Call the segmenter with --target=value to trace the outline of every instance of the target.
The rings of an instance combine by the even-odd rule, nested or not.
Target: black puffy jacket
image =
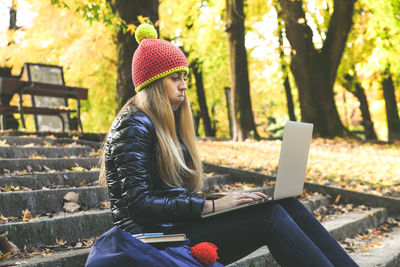
[[[140,111],[133,111],[129,109],[119,116],[114,122],[106,142],[105,153],[106,176],[111,204],[113,223],[126,231],[133,233],[141,232],[162,231],[166,228],[200,218],[205,199],[197,197],[195,193],[183,188],[172,188],[165,185],[160,178],[156,162],[157,140],[154,126],[146,114]],[[188,153],[186,147],[181,144],[184,154]]]

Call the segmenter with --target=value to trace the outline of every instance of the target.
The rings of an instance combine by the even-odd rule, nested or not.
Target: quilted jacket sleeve
[[[200,217],[204,204],[205,199],[195,197],[195,193],[189,191],[183,188],[166,188],[164,189],[156,188],[154,182],[160,179],[154,169],[156,138],[154,126],[146,115],[142,114],[142,116],[135,115],[121,121],[111,139],[111,154],[121,187],[121,197],[126,206],[127,211],[130,217],[136,222],[140,224],[157,223],[172,223],[183,222]]]

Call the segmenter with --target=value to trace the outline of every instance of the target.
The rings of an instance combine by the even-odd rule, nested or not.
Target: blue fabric
[[[168,247],[164,249],[158,249],[135,238],[129,233],[115,226],[101,236],[94,244],[89,254],[85,267],[130,266],[128,267],[141,266],[166,266],[170,267],[177,266],[205,266],[191,256],[189,245],[185,244],[173,247]],[[206,265],[208,266],[217,267],[224,266],[217,262],[213,265]]]

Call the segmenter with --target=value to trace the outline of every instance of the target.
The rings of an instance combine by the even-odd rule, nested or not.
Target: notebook
[[[153,243],[170,242],[174,242],[185,241],[187,236],[183,233],[179,234],[172,234],[154,233],[146,233],[144,234],[132,235],[136,238],[145,243]]]
[[[228,209],[202,215],[202,218],[210,217],[215,215],[250,206],[262,204],[266,202],[277,200],[290,197],[300,196],[303,190],[308,158],[311,139],[312,138],[313,124],[300,122],[288,121],[285,126],[281,148],[276,182],[273,195],[267,199],[264,199],[241,205]]]

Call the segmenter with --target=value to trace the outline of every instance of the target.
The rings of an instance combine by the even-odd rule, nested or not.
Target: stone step
[[[60,216],[55,216],[52,218],[41,218],[39,222],[18,223],[6,224],[6,226],[0,225],[0,232],[9,231],[9,239],[19,247],[26,245],[29,249],[33,247],[40,247],[46,245],[51,245],[55,243],[55,239],[62,237],[64,241],[73,242],[80,238],[85,238],[90,237],[90,234],[82,234],[72,235],[73,231],[68,231],[66,235],[62,230],[63,226],[58,226],[63,224],[65,228],[69,229],[69,225],[74,224],[77,217],[89,217],[94,214],[104,216],[104,221],[109,221],[111,224],[111,217],[109,211],[104,210],[102,211],[92,211],[80,212],[80,214],[69,215],[64,217]],[[52,253],[54,254],[52,256],[44,258],[40,256],[23,260],[19,260],[19,262],[26,262],[19,266],[34,267],[73,266],[84,266],[89,250],[90,249],[83,249],[81,250],[76,250]],[[303,203],[311,209],[315,209],[324,204],[328,203],[328,198],[325,197],[318,196]],[[98,236],[110,228],[110,225],[107,229],[91,236]],[[15,263],[16,260],[12,260],[4,262],[10,264]],[[88,223],[89,218],[86,219],[83,223]],[[22,236],[27,236],[30,238],[22,238]],[[96,220],[100,222],[101,218]],[[81,226],[73,226],[78,228]],[[82,225],[83,227],[87,225]]]
[[[373,208],[365,212],[351,212],[343,214],[337,217],[333,220],[322,223],[328,231],[338,240],[342,240],[348,237],[352,237],[358,234],[365,232],[367,229],[376,227],[381,224],[386,220],[387,216],[387,210],[384,208]]]
[[[367,229],[375,227],[382,223],[386,218],[386,209],[382,208],[375,209],[372,209],[368,211],[371,215],[369,216],[362,212],[351,212],[343,214],[343,216],[338,217],[331,221],[324,222],[323,224],[328,231],[338,240],[347,237],[351,237],[366,231]],[[227,266],[230,267],[241,267],[248,266],[261,267],[280,266],[273,258],[266,246],[264,246],[251,254]]]
[[[47,172],[50,170],[71,170],[71,168],[79,166],[89,170],[94,167],[99,167],[99,157],[88,157],[84,158],[72,158],[68,159],[64,158],[58,159],[0,159],[0,174],[16,171],[21,171],[26,170],[38,172]]]
[[[16,187],[18,186],[23,187],[21,186],[27,187],[34,190],[42,189],[44,187],[51,188],[49,187],[60,186],[66,187],[77,186],[82,183],[87,184],[91,184],[97,182],[99,178],[99,171],[84,171],[80,172],[76,171],[72,171],[70,172],[65,172],[43,173],[23,175],[0,176],[0,187],[12,186]]]
[[[53,146],[58,146],[68,144],[75,144],[79,145],[92,147],[96,149],[100,148],[101,144],[100,142],[89,141],[85,140],[75,140],[71,138],[59,138],[37,137],[28,137],[8,136],[0,136],[0,141],[4,142],[5,139],[5,145],[16,146],[32,145],[30,144],[42,146],[48,144],[52,145]]]
[[[0,233],[8,232],[8,239],[21,249],[26,246],[28,252],[34,248],[38,248],[46,246],[56,245],[56,239],[66,241],[68,245],[75,242],[79,239],[90,238],[99,236],[111,228],[112,224],[111,212],[108,208],[107,210],[94,210],[78,212],[71,214],[56,215],[50,218],[47,216],[41,217],[38,221],[26,222],[20,222],[0,224]]]
[[[43,190],[26,191],[4,192],[0,193],[0,214],[7,217],[21,217],[23,210],[28,209],[32,216],[42,215],[48,213],[54,213],[62,211],[64,203],[63,197],[69,192],[75,192],[79,194],[79,199],[78,203],[84,210],[98,207],[102,201],[108,200],[108,194],[106,188],[99,186],[94,186],[92,187],[70,188]]]
[[[33,267],[84,267],[87,258],[91,248],[82,248],[80,249],[71,249],[64,251],[52,252],[50,256],[44,257],[42,255],[38,255],[28,259],[15,259],[6,261],[0,265],[1,266],[10,266]]]
[[[33,147],[13,146],[8,147],[0,147],[0,158],[28,158],[33,157],[56,158],[61,158],[74,156],[79,157],[87,157],[90,153],[95,152],[95,148],[85,146],[63,147]]]
[[[215,185],[219,185],[220,186],[226,184],[232,183],[232,180],[229,174],[217,174],[219,175],[214,175],[208,176],[203,178],[203,185],[202,192],[204,192],[208,193],[213,189]]]
[[[354,253],[350,253],[350,255],[355,261],[359,266],[366,267],[382,266],[389,267],[396,267],[400,266],[400,228],[395,228],[393,232],[384,234],[388,236],[383,241],[379,241],[380,247],[368,248],[369,251],[366,251]]]

